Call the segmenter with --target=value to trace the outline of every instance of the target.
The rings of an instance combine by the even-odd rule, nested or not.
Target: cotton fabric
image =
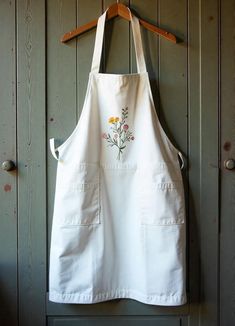
[[[55,149],[53,139],[49,140],[52,153],[58,161],[51,239],[49,274],[49,300],[54,302],[88,304],[119,298],[127,298],[136,300],[146,304],[171,306],[184,304],[186,300],[185,278],[185,208],[182,176],[179,160],[180,151],[171,143],[161,126],[155,109],[143,52],[139,22],[136,17],[132,16],[131,23],[134,39],[138,72],[133,74],[107,74],[99,72],[106,12],[99,18],[97,29],[92,65],[82,112],[76,127],[64,143]]]

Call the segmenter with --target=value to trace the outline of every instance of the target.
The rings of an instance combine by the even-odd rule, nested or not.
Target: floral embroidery
[[[107,120],[111,125],[110,129],[112,130],[112,135],[109,133],[102,133],[102,138],[106,140],[108,142],[108,146],[114,147],[112,146],[114,146],[118,148],[118,154],[117,159],[120,160],[121,156],[121,155],[126,147],[125,143],[133,141],[135,139],[132,132],[129,130],[129,126],[126,122],[126,120],[128,116],[128,107],[127,107],[123,109],[122,110],[122,115],[121,119],[118,117],[111,117]]]

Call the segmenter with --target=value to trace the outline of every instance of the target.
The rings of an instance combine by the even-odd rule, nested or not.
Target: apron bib
[[[143,52],[139,21],[135,16],[131,18],[138,72],[133,74],[113,74],[99,73],[106,16],[106,11],[98,21],[92,65],[82,112],[76,127],[64,143],[55,149],[54,139],[50,139],[50,145],[53,156],[58,160],[55,193],[50,252],[49,279],[49,301],[63,303],[93,303],[120,298],[134,299],[143,303],[155,305],[180,305],[186,303],[185,282],[185,208],[182,176],[178,156],[182,154],[169,140],[161,126],[155,109]]]

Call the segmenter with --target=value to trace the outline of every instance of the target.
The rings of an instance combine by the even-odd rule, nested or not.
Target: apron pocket
[[[140,215],[141,225],[162,225],[183,224],[185,219],[184,195],[183,190],[183,186],[180,180],[173,182],[167,182],[153,183],[147,188],[141,190],[140,195],[139,201]]]
[[[99,170],[98,166],[94,164],[83,163],[79,165],[79,168],[76,175],[76,181],[64,186],[58,191],[58,195],[56,197],[57,204],[54,206],[58,208],[57,215],[61,216],[59,223],[62,226],[86,226],[100,223],[100,193]]]

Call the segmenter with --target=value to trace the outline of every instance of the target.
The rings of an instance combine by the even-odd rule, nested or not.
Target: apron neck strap
[[[142,42],[141,35],[139,20],[135,15],[134,17],[129,9],[131,18],[131,23],[135,48],[137,66],[137,70],[139,74],[140,73],[146,72],[146,66],[145,62]],[[97,73],[99,72],[102,52],[103,42],[104,32],[106,17],[107,9],[98,19],[96,35],[95,44],[92,62],[91,71],[92,72]]]

